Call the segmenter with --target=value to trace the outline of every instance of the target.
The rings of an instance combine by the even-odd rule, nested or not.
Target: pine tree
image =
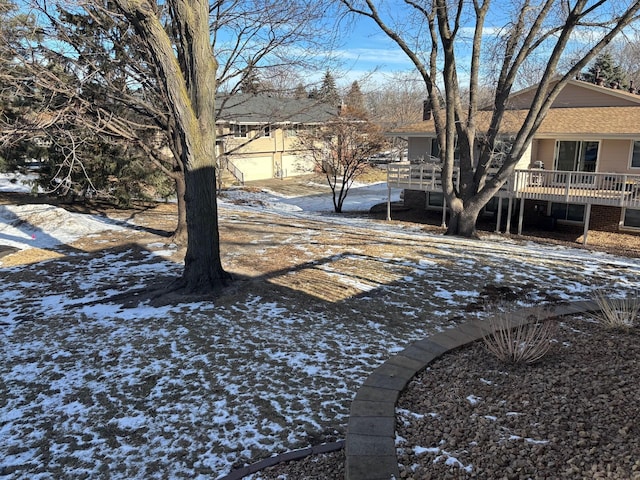
[[[615,63],[613,57],[609,52],[605,52],[597,57],[584,76],[584,80],[595,83],[602,84],[606,86],[615,86],[624,87],[626,83],[625,75],[621,66]]]
[[[357,81],[354,81],[351,86],[346,96],[345,103],[354,111],[358,111],[364,114],[366,113],[366,109],[364,100],[364,96]]]
[[[339,93],[337,89],[335,80],[332,74],[327,70],[325,73],[323,80],[317,95],[317,98],[323,102],[336,106],[340,105],[340,97]]]
[[[257,95],[262,89],[262,83],[260,79],[257,71],[254,65],[250,64],[248,66],[244,76],[243,77],[240,84],[240,92],[246,94]]]
[[[309,97],[309,95],[304,86],[301,82],[296,87],[295,91],[294,92],[294,98],[299,99],[305,99]]]

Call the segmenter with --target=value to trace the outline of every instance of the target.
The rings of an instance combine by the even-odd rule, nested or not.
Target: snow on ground
[[[586,298],[601,285],[632,291],[638,289],[639,261],[576,249],[516,243],[497,237],[479,241],[429,235],[416,228],[404,228],[359,218],[331,216],[325,198],[280,198],[274,193],[256,195],[237,191],[220,204],[221,223],[233,226],[246,223],[239,211],[265,215],[275,224],[298,228],[288,241],[310,259],[306,268],[288,271],[273,279],[276,285],[305,285],[308,270],[327,279],[325,286],[312,285],[302,303],[300,292],[280,288],[277,295],[250,293],[240,301],[237,296],[167,307],[119,304],[110,297],[145,286],[156,277],[178,274],[183,266],[135,246],[107,251],[101,257],[80,251],[49,262],[8,268],[0,266],[0,368],[3,372],[0,393],[0,476],[12,479],[86,478],[106,476],[113,479],[218,478],[245,464],[277,453],[343,437],[351,398],[361,383],[376,366],[410,342],[452,325],[462,306],[476,298],[483,286],[492,283],[529,288],[533,302],[543,302],[548,296],[562,300]],[[96,228],[116,228],[101,218],[71,215],[61,222],[55,209],[21,223],[14,220],[23,213],[11,206],[0,217],[0,245],[13,241],[28,249],[30,234],[45,235],[62,242]],[[386,199],[386,185],[355,188],[346,209],[363,210]],[[330,302],[312,294],[323,287],[351,292]],[[266,230],[255,246],[266,256],[277,251]],[[312,230],[302,220],[312,220],[320,226]]]
[[[30,248],[51,248],[61,244],[68,244],[84,236],[106,230],[121,230],[122,227],[117,226],[112,222],[100,217],[71,213],[62,208],[50,205],[29,204],[25,205],[0,205],[0,244],[24,250]]]
[[[36,177],[32,174],[27,175],[19,173],[0,173],[0,191],[5,192],[14,192],[27,193],[31,192],[32,188],[31,183]]]
[[[254,192],[249,195],[246,191],[240,188],[231,189],[224,192],[223,199],[230,201],[242,199],[253,205],[259,205],[272,210],[290,212],[321,212],[325,213],[332,212],[334,209],[331,191],[328,185],[314,183],[309,186],[317,190],[324,190],[324,193],[301,196],[283,196],[266,189],[262,192]],[[343,211],[368,211],[371,206],[387,201],[389,194],[386,183],[362,184],[355,182],[348,193],[343,206]],[[391,201],[398,201],[401,192],[397,189],[392,191]]]

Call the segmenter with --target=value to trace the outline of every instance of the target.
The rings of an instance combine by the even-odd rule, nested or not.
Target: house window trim
[[[634,148],[636,143],[640,144],[640,139],[635,139],[630,141],[631,145],[630,146],[630,152],[629,157],[628,168],[631,170],[640,170],[640,159],[639,157],[639,162],[637,166],[633,166],[634,154]]]
[[[585,221],[586,209],[586,204],[582,204],[562,202],[557,202],[549,201],[547,208],[547,216],[553,216],[552,214],[553,204],[563,205],[567,207],[567,209],[569,205],[579,205],[584,207],[582,216],[582,220],[572,220],[554,217],[557,223],[561,225],[567,225],[580,226],[584,225]]]
[[[583,144],[593,142],[598,144],[597,156],[593,172],[588,171],[584,170],[565,170],[569,172],[595,173],[599,172],[599,168],[600,164],[602,147],[602,140],[600,139],[596,140],[592,139],[581,139],[579,140],[567,138],[556,138],[555,143],[553,165],[553,170],[559,171],[557,163],[559,154],[560,142],[573,142],[578,143],[578,151],[582,151]],[[580,159],[578,159],[578,167],[579,165]]]
[[[619,225],[619,230],[622,231],[639,232],[640,230],[640,226],[629,226],[624,224],[627,210],[639,210],[640,212],[640,209],[636,209],[625,207],[626,208],[622,208],[620,220]]]
[[[234,123],[231,127],[233,137],[236,138],[248,138],[249,130],[249,126],[245,124],[240,124]]]

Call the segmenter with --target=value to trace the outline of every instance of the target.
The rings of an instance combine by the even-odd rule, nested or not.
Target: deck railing
[[[495,196],[542,200],[581,204],[593,204],[640,208],[640,175],[609,173],[558,171],[530,169],[526,170],[516,170]],[[433,162],[418,165],[402,164],[389,164],[387,170],[387,181],[390,187],[436,192],[442,192],[441,166]],[[454,173],[454,182],[457,186],[459,179],[459,171],[456,166]]]

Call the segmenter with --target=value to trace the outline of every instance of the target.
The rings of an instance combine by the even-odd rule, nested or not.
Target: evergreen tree
[[[294,98],[299,99],[305,99],[309,97],[309,95],[306,90],[303,84],[299,83],[296,87],[295,91],[294,92]]]
[[[34,83],[33,75],[26,68],[24,59],[30,57],[27,53],[31,42],[38,39],[39,35],[34,16],[18,8],[17,4],[11,0],[0,0],[0,170],[15,170],[24,166],[26,161],[30,159],[39,160],[47,155],[41,143],[35,144],[34,139],[42,137],[42,132],[35,131],[30,124],[36,118],[44,100]],[[54,102],[56,98],[50,97],[49,101]]]
[[[335,80],[332,74],[327,70],[324,75],[322,83],[319,90],[317,94],[317,99],[325,103],[336,106],[340,105],[340,97],[339,93],[337,89]]]
[[[350,108],[354,111],[358,111],[366,114],[366,109],[364,100],[364,96],[357,81],[354,81],[351,86],[346,96],[345,102],[349,108]]]
[[[240,89],[239,87],[241,93],[255,95],[259,93],[263,90],[262,83],[260,79],[257,71],[254,65],[249,64],[240,83]]]
[[[612,56],[609,52],[605,52],[596,57],[596,58],[584,76],[584,80],[589,82],[602,84],[606,86],[617,86],[624,87],[626,84],[626,80],[624,72],[621,66],[615,62]]]

